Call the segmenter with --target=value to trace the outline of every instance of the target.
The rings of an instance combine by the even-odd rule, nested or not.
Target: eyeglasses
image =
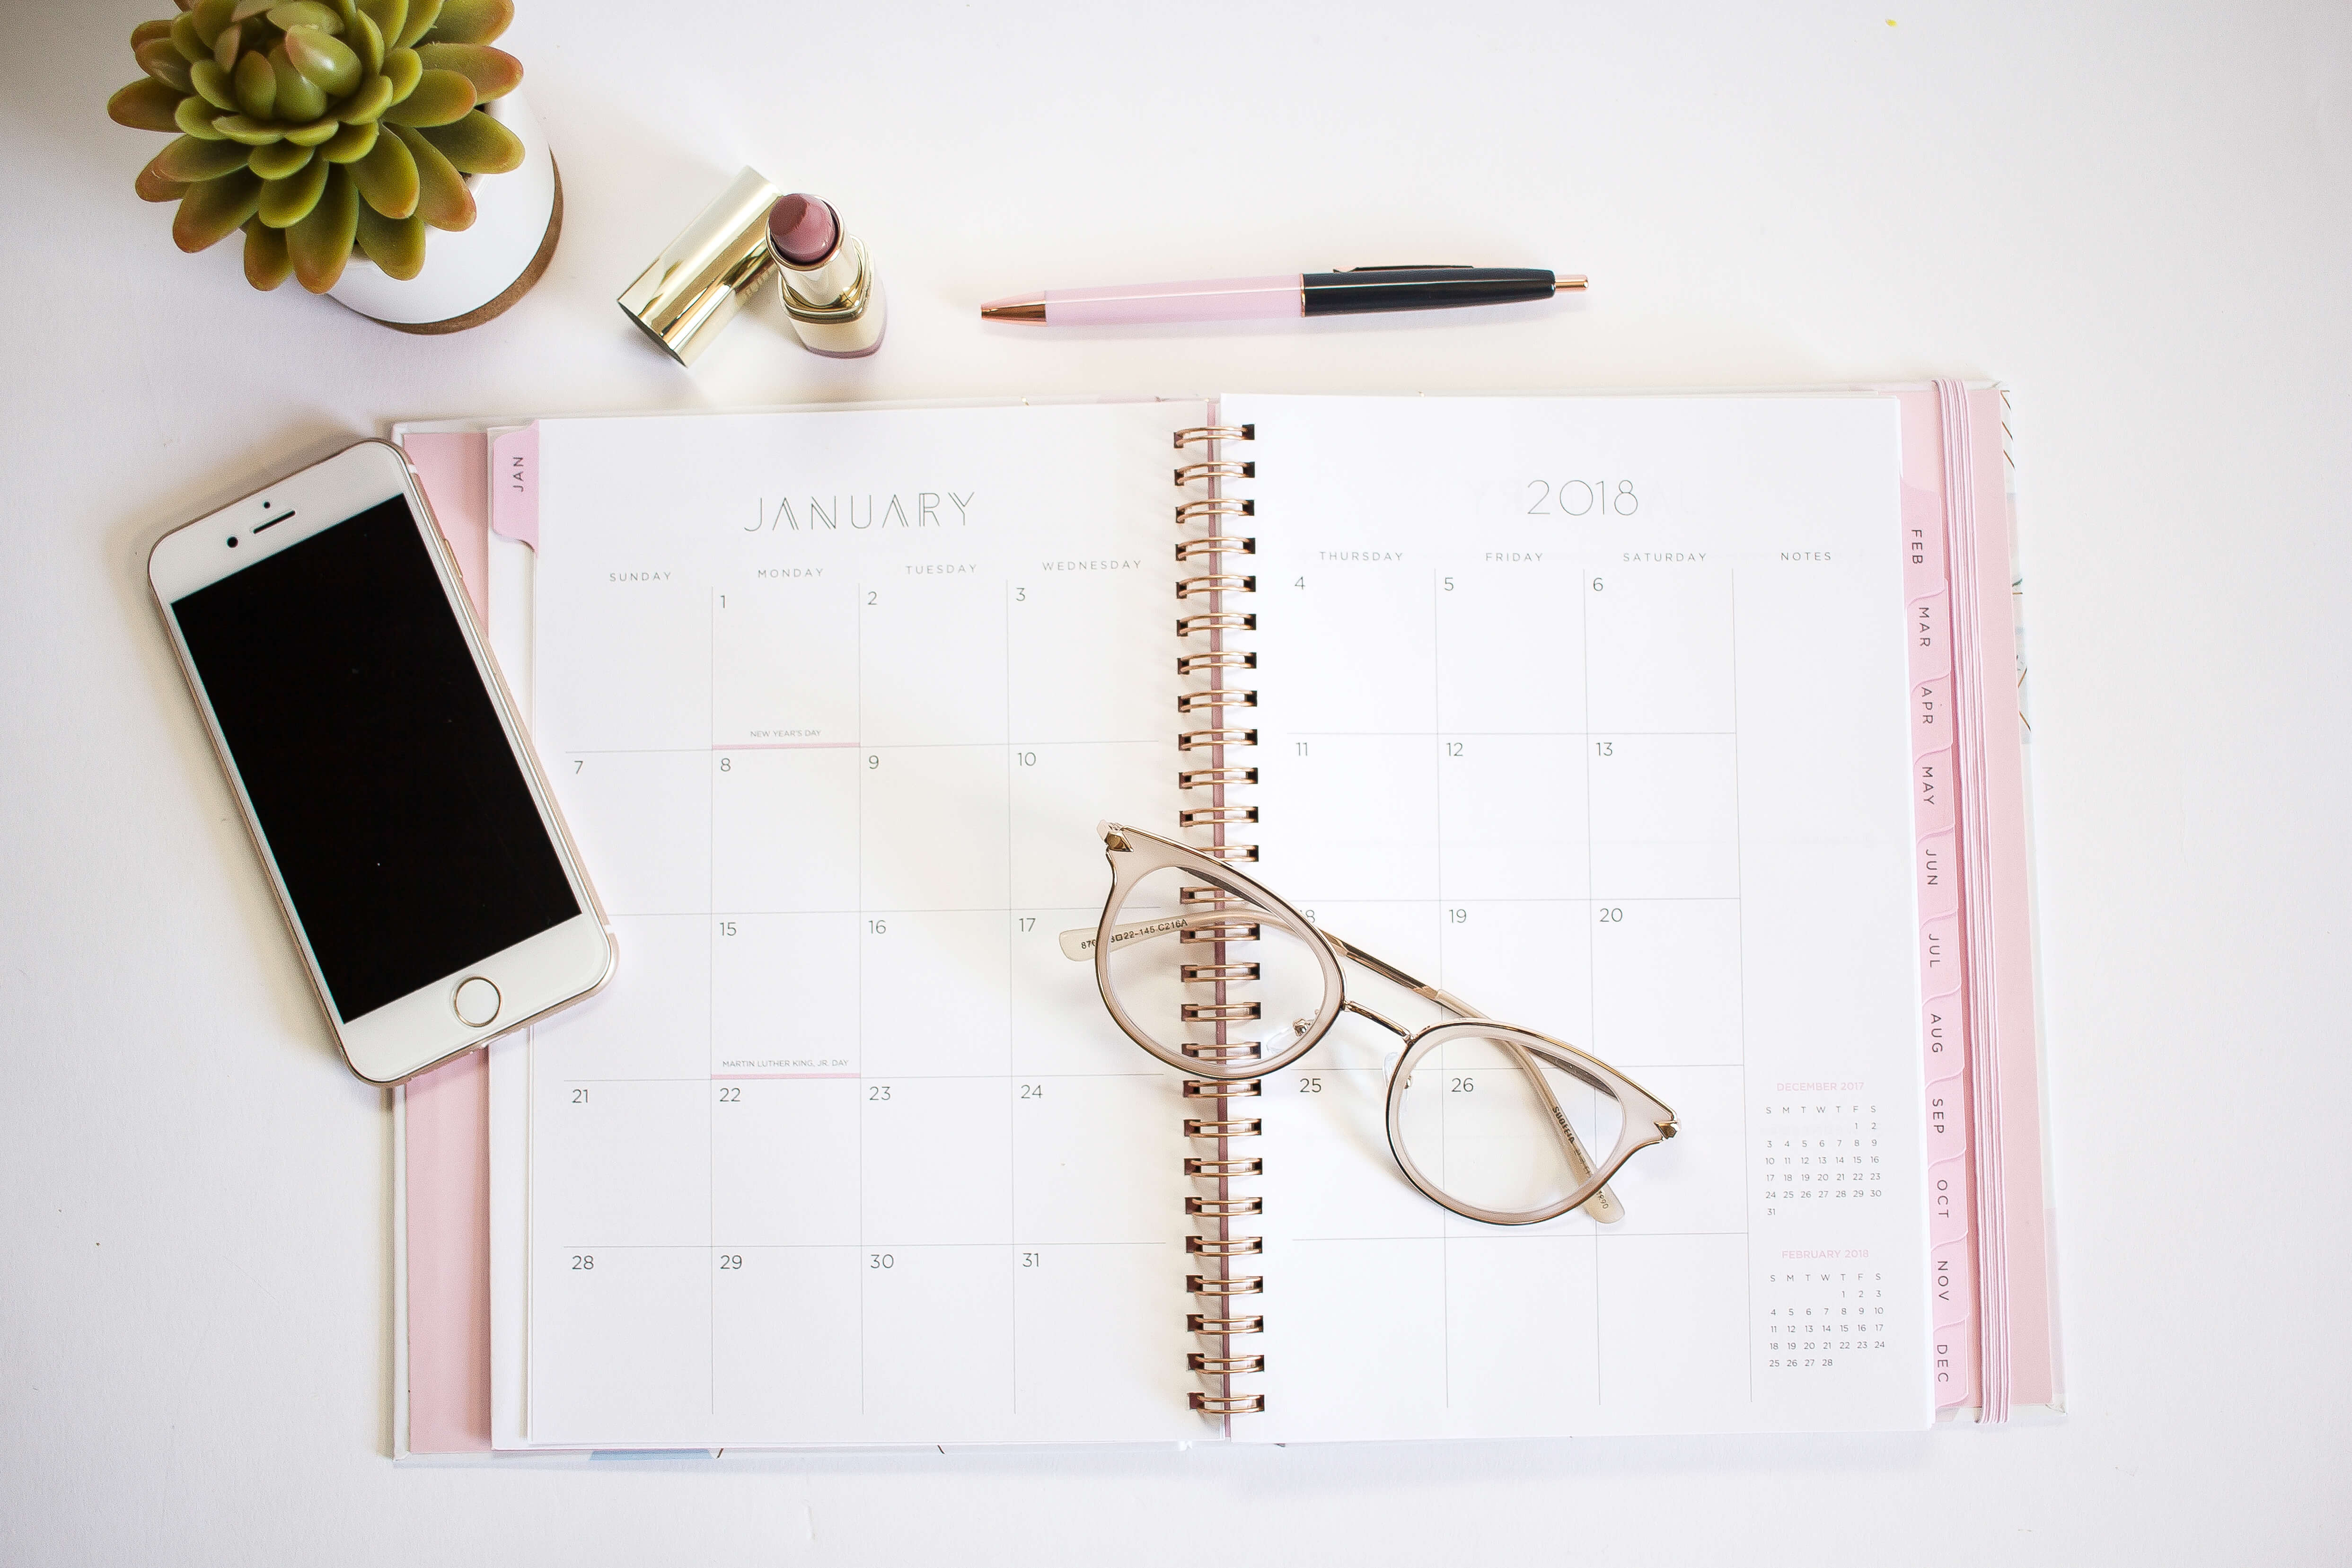
[[[1349,1012],[1395,1034],[1403,1043],[1387,1081],[1385,1121],[1390,1151],[1412,1185],[1454,1214],[1493,1225],[1532,1225],[1580,1208],[1604,1224],[1622,1218],[1624,1210],[1606,1184],[1636,1152],[1676,1135],[1675,1112],[1614,1068],[1564,1041],[1484,1016],[1468,1004],[1343,941],[1229,863],[1151,833],[1109,822],[1098,826],[1114,877],[1097,927],[1062,933],[1068,957],[1092,961],[1100,995],[1121,1031],[1156,1059],[1206,1081],[1187,1085],[1188,1096],[1222,1099],[1301,1059]],[[1350,961],[1452,1014],[1453,1018],[1412,1030],[1348,997],[1341,960]],[[1264,1038],[1249,1038],[1267,1018],[1286,1020]],[[1589,1148],[1611,1151],[1596,1163]]]

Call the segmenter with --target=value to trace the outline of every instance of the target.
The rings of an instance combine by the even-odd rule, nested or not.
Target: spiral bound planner
[[[1092,1441],[1257,1441],[1906,1427],[2058,1405],[2042,1208],[2021,757],[2000,395],[1949,384],[1815,395],[1424,399],[1258,396],[520,422],[404,430],[444,519],[486,516],[490,632],[619,933],[621,970],[607,993],[405,1097],[404,1385],[411,1452]],[[1233,1079],[1163,1067],[1113,1026],[1084,957],[1105,899],[1104,820],[1144,825],[1284,893],[1304,915],[1461,995],[1609,1060],[1676,1108],[1678,1135],[1623,1167],[1585,1208],[1527,1226],[1484,1226],[1429,1203],[1402,1174],[1381,1125],[1395,1038],[1353,1016],[1279,1070]],[[1260,974],[1260,931],[1229,889],[1195,879],[1170,900],[1163,1003],[1186,1059],[1244,1072],[1288,1019]],[[1429,1083],[1464,1149],[1510,1160],[1509,1083],[1460,1066]],[[1367,979],[1363,1001],[1412,1025],[1438,1015]]]

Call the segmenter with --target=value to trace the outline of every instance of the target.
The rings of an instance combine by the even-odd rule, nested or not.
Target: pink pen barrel
[[[1008,308],[1043,304],[1045,324],[1088,326],[1153,324],[1298,318],[1304,314],[1303,278],[1300,274],[1053,290],[992,302],[982,309],[984,317],[1018,320]]]

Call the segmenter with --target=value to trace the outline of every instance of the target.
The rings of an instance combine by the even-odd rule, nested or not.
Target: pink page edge
[[[408,1403],[407,1451],[415,1454],[487,1454],[491,1450],[489,1314],[488,1082],[486,1054],[477,1049],[411,1080],[404,1089]],[[416,433],[403,443],[426,492],[436,521],[456,554],[478,620],[487,624],[488,442],[480,433]]]

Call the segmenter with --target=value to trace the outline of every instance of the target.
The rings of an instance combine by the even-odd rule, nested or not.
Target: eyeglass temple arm
[[[1532,1056],[1514,1041],[1501,1037],[1500,1043],[1538,1094],[1559,1137],[1572,1176],[1580,1185],[1592,1178],[1592,1161]],[[1479,1019],[1486,1016],[1461,999],[1420,980],[1318,927],[1317,931],[1342,958],[1350,958],[1366,968],[1464,1018]],[[1600,1224],[1616,1224],[1625,1216],[1623,1205],[1604,1184],[1580,1208]],[[1350,1002],[1347,1006],[1401,1035],[1411,1037],[1388,1020]]]

